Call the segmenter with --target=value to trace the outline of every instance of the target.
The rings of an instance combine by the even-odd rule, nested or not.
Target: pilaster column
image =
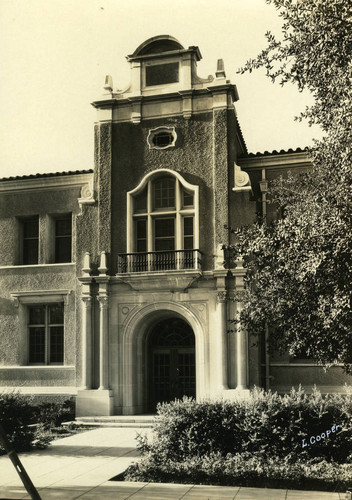
[[[86,390],[91,389],[92,385],[92,300],[91,296],[82,296],[82,388]]]
[[[248,390],[248,351],[247,332],[243,330],[240,320],[237,324],[236,335],[236,361],[237,383],[236,390]],[[237,302],[237,317],[239,321],[239,319],[243,306],[242,302]]]
[[[219,377],[219,385],[221,390],[228,390],[228,353],[227,330],[227,310],[226,303],[227,295],[225,290],[217,292],[217,323],[219,326],[220,332],[220,336],[218,346],[218,355]]]
[[[100,319],[99,323],[100,327],[99,346],[99,390],[104,390],[108,389],[109,385],[109,363],[108,340],[108,323],[109,303],[109,299],[107,295],[103,295],[98,297],[99,304],[100,308]]]

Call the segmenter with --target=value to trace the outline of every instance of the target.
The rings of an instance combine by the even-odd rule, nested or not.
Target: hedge
[[[0,421],[9,440],[17,452],[22,451],[26,451],[32,448],[45,448],[54,437],[51,433],[51,429],[59,425],[65,420],[72,420],[74,413],[73,406],[73,401],[69,400],[62,403],[43,403],[35,405],[32,397],[14,391],[8,392],[0,393]],[[0,442],[0,444],[0,455],[6,453]]]
[[[128,481],[168,482],[192,484],[206,484],[228,486],[251,486],[271,488],[308,489],[315,490],[344,491],[351,486],[352,476],[352,464],[341,464],[314,459],[306,461],[298,461],[294,463],[286,459],[278,458],[266,458],[241,454],[223,456],[219,453],[210,453],[210,455],[190,457],[181,462],[173,460],[161,463],[159,460],[155,460],[155,455],[148,454],[143,457],[140,462],[131,465],[124,474],[124,479]]]
[[[139,448],[142,454],[142,460],[127,471],[129,480],[158,481],[166,480],[166,476],[175,477],[180,481],[182,474],[188,482],[195,475],[198,482],[213,482],[219,474],[225,484],[232,484],[232,479],[243,481],[241,464],[245,464],[246,477],[253,475],[254,481],[267,479],[273,481],[284,479],[290,482],[292,472],[296,481],[301,474],[304,480],[317,480],[312,471],[319,470],[317,477],[324,472],[328,484],[336,484],[336,470],[342,478],[351,477],[352,465],[352,390],[346,387],[345,394],[322,395],[315,387],[309,396],[301,387],[283,396],[255,388],[249,398],[232,401],[198,402],[188,398],[159,406],[151,442],[141,436],[139,440]],[[319,464],[312,468],[312,463]],[[307,464],[306,468],[299,464]]]

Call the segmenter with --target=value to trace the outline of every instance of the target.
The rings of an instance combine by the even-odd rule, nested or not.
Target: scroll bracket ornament
[[[79,204],[82,205],[86,205],[93,204],[95,203],[94,194],[93,183],[91,180],[90,182],[82,186],[81,191],[81,196],[78,200]]]
[[[236,192],[243,191],[250,191],[251,193],[252,189],[251,184],[249,176],[247,172],[242,171],[241,167],[235,163],[234,164],[234,188],[231,189]]]

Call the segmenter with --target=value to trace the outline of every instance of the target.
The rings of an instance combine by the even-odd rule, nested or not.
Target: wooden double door
[[[173,318],[161,321],[155,325],[151,333],[149,345],[149,357],[151,370],[150,377],[150,396],[151,410],[154,412],[157,402],[167,402],[177,399],[182,399],[183,396],[195,397],[196,393],[195,343],[193,330],[184,320],[177,318]]]

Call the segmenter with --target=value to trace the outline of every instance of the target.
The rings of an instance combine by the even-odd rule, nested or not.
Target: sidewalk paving
[[[77,498],[88,499],[120,500],[128,498],[132,500],[166,500],[170,499],[195,500],[256,500],[341,500],[345,498],[345,493],[334,493],[276,489],[173,484],[124,482],[108,481],[113,477],[122,472],[138,457],[135,440],[137,432],[150,433],[152,429],[120,428],[100,428],[57,440],[48,449],[19,454],[21,461],[43,500],[50,499],[72,500]],[[9,458],[5,456],[0,456],[0,500],[30,498]]]

